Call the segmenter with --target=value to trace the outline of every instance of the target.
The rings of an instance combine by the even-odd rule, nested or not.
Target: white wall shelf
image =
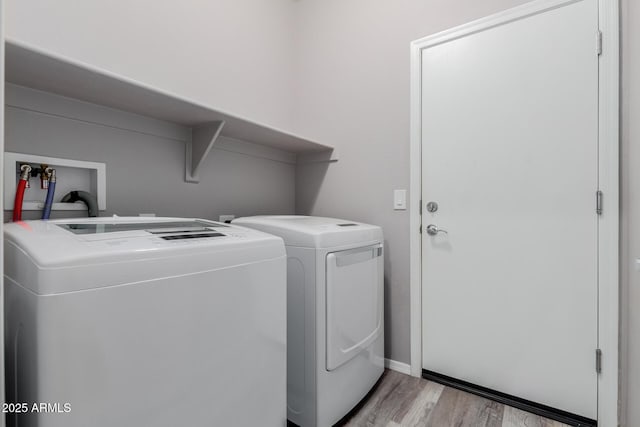
[[[217,137],[223,136],[246,141],[302,155],[331,152],[333,148],[306,138],[210,107],[120,75],[15,41],[7,40],[5,44],[5,77],[7,82],[153,118],[193,127],[193,136],[191,144],[187,143],[185,179],[190,182],[197,182],[197,173]]]

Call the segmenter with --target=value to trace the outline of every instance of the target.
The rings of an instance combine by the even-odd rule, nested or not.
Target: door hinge
[[[603,192],[599,189],[596,193],[596,211],[597,215],[602,215],[603,207]]]
[[[420,201],[420,205],[419,212],[420,216],[422,216],[422,198]],[[422,224],[420,224],[419,227],[419,233],[422,234]],[[419,220],[422,221],[422,219]]]
[[[596,349],[595,352],[596,360],[595,358],[595,363],[596,373],[601,373],[602,369],[602,353],[601,349]]]
[[[599,29],[596,34],[596,51],[598,56],[602,54],[602,46],[603,48],[602,41],[602,33]]]

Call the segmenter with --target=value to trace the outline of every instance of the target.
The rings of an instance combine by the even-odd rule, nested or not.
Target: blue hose
[[[42,219],[49,219],[51,211],[54,195],[55,191],[56,183],[55,181],[50,181],[52,182],[49,182],[47,194],[42,214]]]

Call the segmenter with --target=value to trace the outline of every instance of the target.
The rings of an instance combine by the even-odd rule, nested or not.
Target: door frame
[[[602,33],[602,51],[599,61],[599,114],[599,150],[599,190],[603,192],[602,203],[603,213],[598,218],[598,346],[602,351],[602,369],[598,377],[598,425],[602,427],[614,427],[618,426],[619,376],[618,370],[619,346],[619,115],[619,0],[598,0],[599,16],[599,28]],[[411,55],[410,98],[410,306],[411,375],[418,377],[422,374],[422,267],[421,200],[422,194],[421,171],[421,102],[422,50],[452,40],[497,26],[584,0],[536,0],[531,2],[412,42],[410,46]],[[594,55],[596,47],[596,34],[594,34]]]

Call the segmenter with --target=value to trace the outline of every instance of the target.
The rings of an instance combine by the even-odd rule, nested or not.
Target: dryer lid
[[[239,218],[232,221],[232,225],[239,225],[263,231],[281,237],[287,246],[295,246],[317,248],[330,248],[359,243],[381,242],[383,238],[382,229],[378,226],[352,221],[334,218],[308,216],[289,215],[285,216],[256,216]]]

